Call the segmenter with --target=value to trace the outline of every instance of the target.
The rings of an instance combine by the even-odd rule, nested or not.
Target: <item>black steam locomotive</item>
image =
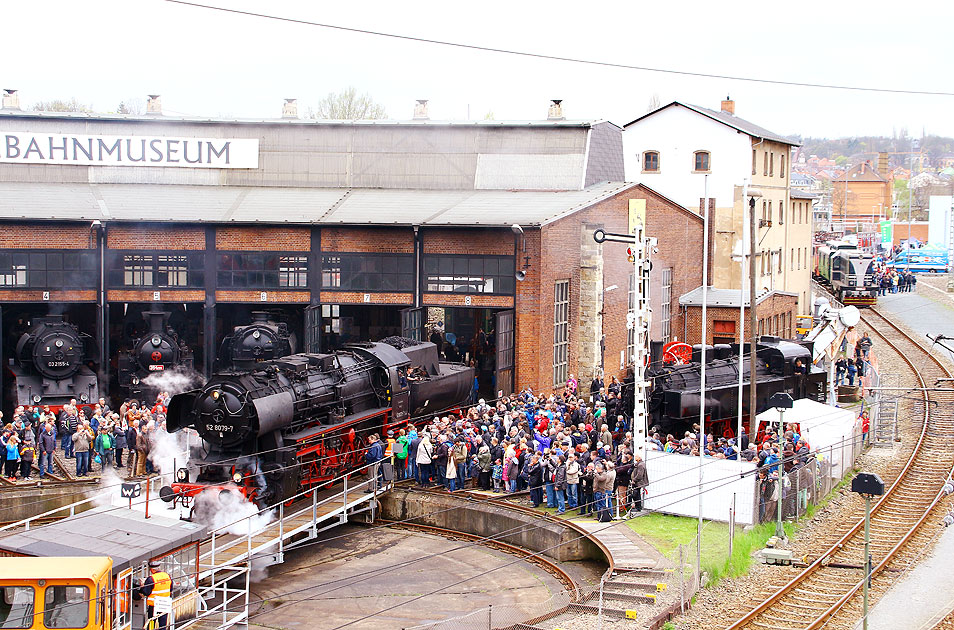
[[[231,368],[237,370],[252,369],[256,363],[295,354],[295,337],[289,332],[287,324],[270,320],[268,312],[256,311],[252,313],[252,322],[247,325],[235,327],[232,334],[224,338],[219,355],[220,369]]]
[[[151,375],[178,368],[193,369],[193,355],[189,346],[180,341],[177,334],[168,324],[171,313],[167,311],[146,311],[141,314],[148,324],[148,332],[142,337],[134,340],[132,348],[120,354],[118,365],[119,369],[118,373],[120,386],[127,390],[129,397],[140,398],[145,394],[155,393],[155,388],[148,385],[145,380]]]
[[[31,326],[19,339],[15,351],[15,363],[9,367],[13,377],[17,405],[49,405],[54,412],[74,398],[81,403],[95,402],[99,397],[97,376],[85,363],[93,352],[95,347],[90,336],[80,332],[75,325],[65,322],[59,314],[34,319]]]
[[[168,409],[167,428],[170,432],[193,426],[203,440],[206,454],[201,462],[196,480],[190,483],[187,469],[176,471],[176,483],[162,490],[165,500],[193,497],[209,487],[231,488],[230,482],[237,484],[245,496],[261,506],[272,505],[301,491],[327,482],[362,463],[369,435],[405,425],[411,417],[459,406],[467,400],[474,377],[473,369],[456,363],[440,362],[435,344],[391,337],[384,342],[351,344],[331,354],[297,354],[256,364],[251,370],[216,373],[203,388],[173,396]]]
[[[768,401],[774,393],[786,392],[794,399],[809,398],[824,403],[826,391],[826,373],[812,364],[812,350],[806,345],[763,335],[756,347],[757,406],[756,414],[768,409]],[[693,346],[691,361],[684,364],[667,364],[662,361],[652,363],[646,375],[653,384],[649,400],[650,426],[658,426],[664,438],[667,432],[679,437],[700,419],[701,346]],[[738,412],[739,344],[719,344],[706,347],[706,390],[705,395],[706,421],[714,436],[733,435]],[[749,344],[745,344],[743,365],[743,418],[749,416]],[[804,373],[796,373],[796,359],[804,366]]]

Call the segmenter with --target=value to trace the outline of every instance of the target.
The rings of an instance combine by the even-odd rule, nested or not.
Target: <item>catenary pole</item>
[[[707,313],[707,296],[709,253],[709,217],[708,174],[704,180],[703,219],[703,247],[701,329],[702,333],[700,363],[700,388],[699,397],[700,403],[698,481],[698,493],[699,497],[698,508],[697,539],[697,574],[701,577],[701,551],[703,523],[703,461],[705,452],[706,434],[705,430],[706,396],[706,350],[708,338]]]

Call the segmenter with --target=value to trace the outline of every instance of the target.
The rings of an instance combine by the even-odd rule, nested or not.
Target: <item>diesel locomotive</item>
[[[249,369],[218,372],[200,389],[174,395],[168,407],[167,430],[171,432],[190,427],[195,429],[203,441],[204,456],[198,460],[198,475],[193,481],[185,468],[176,471],[176,482],[161,491],[165,501],[189,500],[208,488],[237,489],[260,507],[275,504],[306,489],[321,485],[362,464],[370,435],[405,426],[410,418],[454,408],[467,401],[474,378],[473,368],[440,360],[434,343],[391,337],[382,342],[350,344],[330,354],[297,354],[256,363]]]
[[[873,255],[858,248],[855,244],[844,241],[830,241],[814,249],[813,276],[820,282],[829,286],[841,303],[858,307],[876,305],[879,288],[875,281]]]
[[[251,369],[257,363],[294,354],[296,343],[294,335],[290,333],[286,323],[270,320],[268,312],[256,311],[252,313],[252,322],[243,326],[236,326],[231,334],[224,338],[219,355],[220,369],[230,369],[242,370]]]
[[[756,346],[757,414],[765,410],[772,395],[779,392],[788,393],[794,399],[808,398],[825,403],[826,372],[813,364],[810,345],[783,340],[773,336],[762,336]],[[653,384],[649,400],[650,426],[658,426],[664,437],[668,432],[678,437],[700,420],[701,346],[693,346],[690,361],[653,362],[646,375]],[[705,397],[706,423],[716,437],[733,436],[738,412],[739,344],[717,344],[706,348],[706,386]],[[743,364],[743,419],[749,417],[749,344],[745,344]]]
[[[151,375],[179,368],[191,370],[193,366],[193,354],[190,348],[180,340],[177,334],[168,324],[171,313],[167,311],[147,311],[141,314],[148,325],[148,332],[142,337],[134,341],[131,349],[120,354],[118,364],[119,385],[128,392],[129,397],[141,399],[145,395],[155,393],[155,388],[150,388],[145,381]]]
[[[86,364],[95,348],[92,337],[79,331],[76,326],[65,321],[60,314],[34,318],[29,329],[21,335],[16,345],[14,364],[9,367],[12,377],[12,385],[17,405],[49,405],[54,412],[75,398],[79,403],[95,402],[99,397],[98,380],[96,375]]]

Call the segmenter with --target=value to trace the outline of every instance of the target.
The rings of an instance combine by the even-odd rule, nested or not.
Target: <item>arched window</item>
[[[706,172],[710,171],[710,153],[707,151],[696,151],[694,154],[694,171],[699,172]]]
[[[660,170],[659,157],[659,151],[646,151],[643,155],[643,172],[657,172]]]

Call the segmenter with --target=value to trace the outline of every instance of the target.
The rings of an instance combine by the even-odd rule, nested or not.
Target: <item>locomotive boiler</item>
[[[779,392],[789,393],[793,399],[808,398],[821,402],[825,402],[826,376],[824,370],[813,365],[811,348],[806,345],[764,335],[756,346],[757,414],[765,410],[772,395]],[[648,378],[654,384],[649,399],[650,426],[658,426],[664,438],[667,432],[679,437],[700,419],[701,346],[694,346],[689,362],[682,364],[660,361],[648,370]],[[706,389],[705,393],[706,425],[711,428],[714,436],[733,436],[738,412],[739,344],[717,344],[706,348]],[[743,418],[748,417],[750,378],[748,348],[746,343],[743,362]],[[796,360],[804,367],[804,374],[797,371]]]
[[[289,331],[286,323],[270,320],[268,312],[256,311],[252,313],[252,322],[243,326],[236,326],[231,334],[224,338],[219,355],[220,369],[229,369],[242,370],[251,369],[256,363],[295,354],[296,339]]]
[[[129,397],[140,398],[146,394],[153,394],[157,390],[144,382],[151,375],[179,368],[191,370],[193,366],[193,355],[191,349],[179,339],[177,334],[168,324],[171,313],[167,311],[147,311],[141,314],[148,325],[148,332],[142,337],[134,340],[132,348],[120,354],[119,361],[119,383],[128,393]]]
[[[49,405],[55,411],[74,398],[80,403],[89,403],[99,399],[98,378],[85,363],[93,352],[94,346],[91,336],[80,332],[76,326],[67,322],[59,314],[34,319],[29,329],[19,338],[15,351],[15,363],[9,367],[13,376],[16,405]]]
[[[410,418],[456,407],[467,401],[474,377],[473,368],[456,363],[440,362],[435,344],[391,337],[384,342],[350,344],[330,354],[297,354],[256,363],[251,369],[217,373],[200,389],[173,396],[168,409],[167,430],[172,431],[193,427],[203,440],[205,456],[201,459],[197,478],[191,483],[186,468],[176,472],[176,483],[162,491],[167,500],[193,497],[209,487],[232,488],[235,483],[246,497],[261,506],[272,505],[300,491],[329,482],[337,476],[362,464],[370,435],[405,426]]]

